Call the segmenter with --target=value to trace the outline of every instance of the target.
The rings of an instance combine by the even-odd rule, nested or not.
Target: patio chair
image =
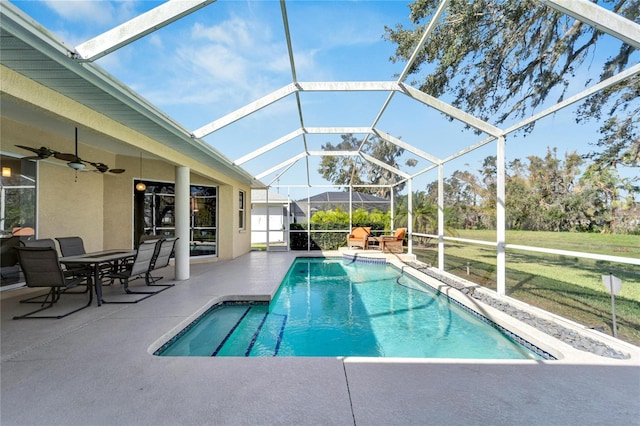
[[[109,303],[136,303],[161,292],[171,286],[164,286],[160,290],[152,291],[134,291],[129,288],[129,282],[137,278],[144,278],[146,282],[147,275],[150,270],[152,261],[157,245],[160,244],[160,240],[148,240],[140,243],[133,261],[128,263],[123,264],[121,269],[109,273],[108,276],[113,279],[118,279],[122,283],[124,290],[127,294],[146,294],[147,296],[134,301],[116,302],[106,302]]]
[[[56,239],[60,248],[60,252],[63,257],[84,255],[86,252],[82,238],[78,236],[71,237],[56,237]],[[68,265],[66,269],[72,270],[81,275],[91,275],[93,272],[91,266],[79,265]],[[100,266],[100,277],[104,277],[106,275],[113,269],[113,265],[107,264]],[[101,285],[112,285],[113,280],[106,284]]]
[[[165,277],[153,277],[150,272],[167,267],[169,264],[171,256],[174,250],[175,245],[178,238],[176,237],[171,238],[163,238],[156,246],[156,250],[152,259],[150,267],[145,277],[146,286],[174,286],[174,284],[154,284]]]
[[[370,236],[371,231],[371,227],[354,227],[351,232],[347,237],[347,244],[348,248],[355,247],[360,247],[364,249],[368,249],[368,240]]]
[[[406,233],[406,228],[397,228],[393,235],[385,235],[374,238],[378,241],[380,248],[383,252],[390,253],[403,253],[403,241],[405,237]]]
[[[62,314],[45,316],[41,315],[35,316],[33,315],[50,308],[60,300],[61,295],[78,293],[68,293],[64,291],[80,284],[86,277],[78,276],[62,269],[55,248],[47,247],[17,247],[18,258],[28,287],[47,287],[51,290],[46,294],[19,301],[23,303],[40,303],[40,308],[26,314],[12,317],[14,320],[21,319],[59,319],[90,306],[93,293],[89,292],[88,304]],[[41,299],[43,295],[45,300],[35,301],[36,297]]]
[[[54,240],[50,239],[33,239],[31,240],[21,240],[21,246],[24,247],[47,248],[56,249],[56,246]]]
[[[86,289],[81,292],[70,292],[70,294],[77,294],[89,291],[91,287],[91,282],[92,272],[90,268],[82,267],[65,267],[67,275],[80,277],[85,281],[80,283],[80,285],[86,285]],[[33,240],[21,240],[21,246],[23,247],[48,248],[56,250],[56,245],[53,239],[37,239]],[[22,303],[30,303],[25,300],[31,300],[26,298]],[[30,299],[35,299],[41,296],[39,296]]]
[[[62,256],[74,256],[86,254],[82,238],[77,236],[72,237],[57,237],[56,239],[58,242]]]

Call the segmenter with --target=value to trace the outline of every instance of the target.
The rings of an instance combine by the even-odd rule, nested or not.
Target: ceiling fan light
[[[68,165],[68,166],[76,170],[81,170],[85,168],[85,165],[82,163],[77,161],[73,161],[66,164]]]

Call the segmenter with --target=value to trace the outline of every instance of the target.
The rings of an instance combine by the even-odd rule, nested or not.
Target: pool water
[[[337,356],[507,359],[540,359],[540,357],[514,341],[490,324],[475,316],[418,280],[389,265],[357,262],[340,259],[299,258],[292,265],[271,304],[224,304],[211,309],[155,353],[164,356]]]

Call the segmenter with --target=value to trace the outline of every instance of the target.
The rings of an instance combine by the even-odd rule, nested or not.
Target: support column
[[[496,166],[497,174],[496,197],[497,201],[496,210],[496,228],[497,250],[496,278],[497,292],[500,295],[506,295],[506,265],[505,254],[506,232],[506,206],[505,202],[506,186],[505,148],[505,136],[500,136],[497,141],[497,151]]]
[[[395,186],[391,186],[390,201],[390,229],[393,230],[395,229],[395,225],[394,227],[395,221]]]
[[[444,256],[444,231],[445,227],[444,218],[444,165],[440,164],[438,167],[438,270],[444,271],[445,267]]]
[[[408,184],[408,193],[407,206],[408,210],[407,215],[407,224],[408,230],[407,228],[408,238],[408,253],[412,255],[412,248],[413,226],[413,192],[412,187],[413,179],[409,177]]]
[[[175,172],[175,221],[176,237],[178,237],[175,248],[175,280],[187,280],[190,276],[190,268],[189,261],[190,253],[189,249],[190,239],[190,168],[186,167],[176,167]]]
[[[266,252],[270,251],[270,214],[269,195],[269,191],[270,187],[267,187],[265,196],[266,202]]]
[[[349,186],[349,231],[347,232],[351,232],[351,230],[353,227],[353,221],[352,214],[353,216],[352,202],[353,188],[350,184]]]

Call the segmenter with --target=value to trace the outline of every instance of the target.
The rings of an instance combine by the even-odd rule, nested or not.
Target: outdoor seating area
[[[406,228],[397,228],[392,235],[387,235],[373,236],[371,232],[371,227],[354,227],[351,232],[347,237],[347,246],[349,249],[356,247],[366,250],[378,250],[384,253],[404,253],[404,241],[406,236],[407,230]]]
[[[90,306],[95,292],[98,307],[104,303],[137,303],[174,286],[173,283],[156,284],[164,277],[155,277],[151,275],[153,271],[167,267],[172,256],[177,238],[157,238],[142,240],[137,250],[117,249],[86,253],[82,237],[57,237],[60,255],[54,239],[29,239],[20,241],[19,245],[11,247],[15,254],[27,288],[49,288],[48,293],[21,300],[20,303],[36,303],[41,306],[34,311],[14,316],[14,319],[54,318],[59,319]],[[35,315],[52,308],[58,303],[64,304],[62,296],[88,294],[88,302],[80,307],[75,307],[64,313],[56,312],[49,315]],[[103,296],[103,286],[119,287],[116,282],[120,283],[122,287],[121,293],[129,295],[140,294],[142,297],[124,299],[117,294],[115,299],[105,300]],[[130,288],[129,282],[140,278],[144,285],[142,290]],[[83,284],[86,288],[82,293],[67,291]],[[105,284],[104,279],[110,280]]]

